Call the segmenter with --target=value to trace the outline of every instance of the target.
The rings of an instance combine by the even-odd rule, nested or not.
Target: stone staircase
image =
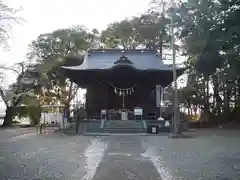
[[[106,120],[104,123],[103,128],[103,132],[106,133],[145,133],[145,131],[143,123],[141,120]]]

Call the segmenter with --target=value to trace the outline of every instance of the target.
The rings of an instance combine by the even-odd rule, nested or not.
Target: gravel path
[[[16,133],[17,140],[12,141],[13,136],[8,136],[9,133],[0,131],[0,136],[4,134],[5,140],[0,142],[0,180],[53,180],[57,179],[62,180],[176,180],[181,179],[192,180],[216,180],[235,180],[240,179],[240,151],[239,138],[240,132],[234,131],[206,130],[202,130],[195,133],[194,138],[169,139],[168,136],[132,136],[128,135],[108,136],[69,136],[58,133],[41,136],[33,135],[20,136]]]

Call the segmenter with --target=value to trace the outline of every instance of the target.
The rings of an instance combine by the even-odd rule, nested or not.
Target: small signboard
[[[154,127],[153,125],[152,129],[152,133],[156,134],[157,132],[157,127]]]
[[[106,114],[106,110],[104,108],[102,111],[101,109],[101,114]]]
[[[141,108],[136,108],[138,107],[134,108],[134,115],[137,116],[142,116],[143,114],[143,109]]]

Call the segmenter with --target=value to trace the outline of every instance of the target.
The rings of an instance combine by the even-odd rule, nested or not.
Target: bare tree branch
[[[20,24],[20,23],[24,21],[24,20],[16,14],[20,11],[22,10],[20,9],[16,9],[12,8],[7,5],[1,0],[0,1],[0,45],[2,45],[4,49],[8,49],[9,48],[8,43],[8,39],[10,38],[9,31],[12,27],[11,24],[14,23]]]

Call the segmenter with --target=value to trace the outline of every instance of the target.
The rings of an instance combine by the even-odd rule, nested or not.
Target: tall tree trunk
[[[69,118],[70,114],[70,104],[67,104],[66,102],[64,109],[64,116],[68,118]]]
[[[219,115],[220,115],[220,107],[221,99],[219,95],[219,86],[218,79],[216,75],[214,75],[213,78],[213,83],[214,97],[216,105],[216,114]]]
[[[190,115],[190,112],[191,106],[189,101],[187,104],[188,108],[187,106],[188,115]]]
[[[237,99],[236,97],[237,101],[237,105],[240,105],[240,77],[238,77],[237,80]]]
[[[237,82],[235,80],[234,82],[234,86],[235,84],[234,89],[234,93],[233,91],[234,97],[234,107],[236,110],[237,106],[237,84],[236,86]]]
[[[164,35],[160,35],[160,39],[159,48],[159,55],[162,60],[163,57],[163,37],[162,36]]]
[[[208,113],[209,111],[209,77],[208,76],[204,76],[204,113]]]
[[[198,109],[197,105],[194,105],[194,116],[198,115],[197,114],[197,109]]]
[[[16,113],[15,110],[16,109],[10,106],[7,106],[6,109],[5,114],[6,112],[4,119],[4,121],[2,127],[4,127],[11,126],[13,121],[13,119]]]
[[[204,85],[203,92],[204,92],[203,95],[204,95],[203,99],[203,103],[202,114],[200,120],[199,119],[200,123],[201,123],[208,121],[209,121],[209,114],[210,116],[209,111],[210,113],[209,108],[209,94],[208,90],[209,90],[208,86],[209,80],[209,76],[204,76],[203,85]]]
[[[230,113],[230,105],[229,107],[230,103],[230,90],[228,86],[228,84],[225,85],[224,96],[224,121],[227,121]]]
[[[193,107],[191,105],[190,114],[192,117],[193,115]]]

